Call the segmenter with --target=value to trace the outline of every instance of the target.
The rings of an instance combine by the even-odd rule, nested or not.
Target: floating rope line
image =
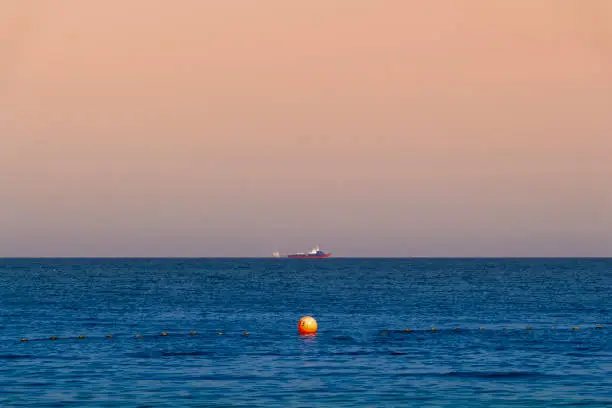
[[[564,330],[557,327],[535,329],[530,326],[522,328],[510,328],[508,327],[488,329],[484,327],[472,328],[464,328],[456,327],[452,329],[441,329],[434,327],[427,329],[418,329],[406,328],[402,330],[383,329],[378,334],[383,336],[392,333],[412,333],[435,332],[472,332],[501,331],[505,332],[514,331],[541,331],[545,330],[558,332]],[[190,331],[186,334],[182,333],[170,333],[165,331],[160,333],[145,335],[141,334],[129,335],[122,335],[108,334],[103,337],[91,337],[82,335],[63,337],[53,335],[53,336],[42,338],[29,338],[25,337],[20,339],[20,342],[47,341],[69,340],[104,339],[114,339],[118,337],[141,339],[159,337],[195,336],[199,334],[197,331]],[[574,332],[582,330],[580,326],[572,326],[566,331]],[[591,327],[597,330],[604,329],[604,325],[598,324]],[[250,335],[250,331],[244,331],[239,334],[242,338]],[[210,334],[225,335],[226,333],[222,331],[217,331]]]
[[[417,329],[407,328],[403,330],[398,330],[384,329],[379,332],[380,335],[385,335],[390,333],[388,332],[403,332],[407,333],[418,332],[426,332],[451,331],[457,332],[464,331],[496,331],[501,329],[495,328],[491,329],[487,329],[484,327],[475,328],[471,328],[463,329],[465,328],[456,327],[453,329],[441,329],[434,327],[427,329]],[[501,330],[506,332],[511,330],[516,331],[535,331],[550,330],[546,328],[541,328],[535,329],[530,326],[522,328],[513,327],[515,328],[503,327]],[[582,329],[578,326],[573,326],[567,330],[574,331],[579,331]],[[599,324],[592,327],[599,330],[604,328],[604,325]],[[558,327],[553,327],[549,329],[552,331],[558,331]]]
[[[138,333],[134,335],[124,335],[108,334],[102,337],[92,337],[83,335],[62,337],[53,335],[53,336],[41,338],[30,338],[24,337],[20,339],[20,342],[47,341],[69,340],[80,339],[114,339],[119,337],[124,338],[129,338],[140,339],[156,337],[174,337],[187,335],[190,336],[195,336],[199,334],[198,332],[192,330],[185,334],[181,333],[174,333],[162,332],[158,334],[142,334]],[[243,336],[248,336],[251,332],[245,331],[240,333]],[[219,331],[215,334],[222,335],[226,333]]]

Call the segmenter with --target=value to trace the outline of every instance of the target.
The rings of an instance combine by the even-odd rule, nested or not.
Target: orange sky
[[[612,4],[606,0],[313,0],[306,2],[279,0],[105,0],[4,0],[0,5],[0,256],[267,256],[273,251],[307,250],[316,243],[340,256],[612,256]]]

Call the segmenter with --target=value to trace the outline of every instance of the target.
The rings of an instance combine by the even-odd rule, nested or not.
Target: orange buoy
[[[309,316],[305,316],[300,319],[300,320],[298,324],[298,330],[300,334],[315,334],[318,328],[318,326],[317,322],[313,317]]]

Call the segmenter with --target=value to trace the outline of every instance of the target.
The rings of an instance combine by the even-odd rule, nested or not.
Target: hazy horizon
[[[306,251],[318,244],[338,257],[612,257],[612,3],[605,0],[475,0],[426,2],[403,0],[314,0],[306,3],[277,0],[212,2],[204,0],[154,1],[5,0],[0,7],[0,257],[266,257],[274,252]]]
[[[611,260],[612,256],[539,256],[424,256],[360,256],[334,256],[321,260],[307,260],[308,263],[327,262],[335,260],[412,260],[452,261],[455,260],[464,261],[499,260],[514,260],[518,261],[525,260],[539,260],[543,261],[566,260]],[[9,256],[0,257],[1,260],[10,261],[55,260],[64,260],[68,261],[75,260],[130,260],[139,261],[158,260],[162,261],[167,260],[171,261],[180,260],[259,260],[298,262],[305,262],[300,259],[296,260],[283,256],[280,258],[276,258],[270,255],[262,255],[260,256],[30,256],[32,257],[24,256],[19,257]]]

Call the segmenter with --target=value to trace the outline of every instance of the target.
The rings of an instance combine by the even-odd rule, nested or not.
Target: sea
[[[0,407],[527,407],[612,407],[612,259],[358,259],[340,258],[295,260],[263,259],[0,259]],[[315,336],[300,336],[296,327],[301,316],[314,316],[319,328]]]

